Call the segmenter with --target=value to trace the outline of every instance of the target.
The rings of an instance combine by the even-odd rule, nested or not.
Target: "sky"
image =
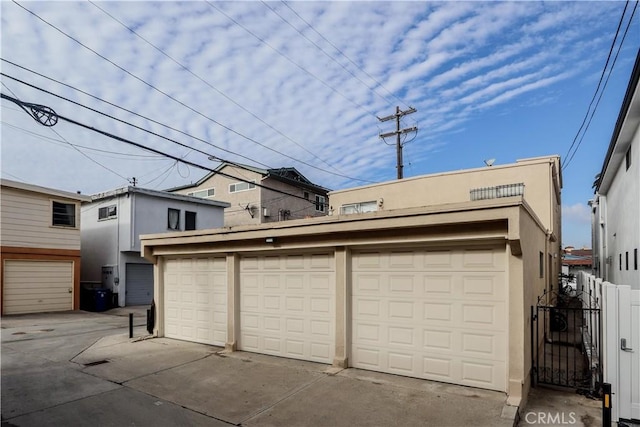
[[[59,118],[55,126],[43,126],[9,99],[1,100],[1,178],[90,195],[128,185],[134,176],[138,186],[160,190],[197,181],[208,172],[185,162],[214,169],[222,159],[264,168],[294,167],[314,183],[335,190],[396,179],[396,152],[393,140],[378,135],[395,130],[395,121],[380,122],[380,118],[415,107],[416,112],[402,116],[402,128],[418,127],[403,137],[404,177],[484,167],[484,160],[495,159],[494,165],[514,163],[518,159],[558,154],[563,161],[563,246],[591,247],[589,201],[593,196],[593,183],[602,166],[640,44],[640,13],[635,2],[610,1],[514,2],[333,1],[277,2],[162,1],[44,2],[1,0],[1,93],[21,101],[51,107]],[[96,132],[92,128],[120,137],[121,141]],[[157,150],[150,153],[130,142]]]

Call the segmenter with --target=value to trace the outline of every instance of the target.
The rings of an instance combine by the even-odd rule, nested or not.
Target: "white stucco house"
[[[81,215],[83,226],[81,233],[82,251],[81,281],[85,283],[100,283],[103,288],[113,291],[113,304],[118,306],[150,304],[153,298],[153,265],[140,256],[140,234],[197,230],[222,227],[224,220],[224,210],[230,204],[213,200],[130,186],[93,195],[90,201],[82,202]]]
[[[640,290],[639,250],[640,246],[640,94],[639,86],[640,72],[640,53],[637,58],[601,171],[596,182],[594,199],[590,201],[592,209],[593,267],[595,276],[617,285],[627,285],[636,290]]]

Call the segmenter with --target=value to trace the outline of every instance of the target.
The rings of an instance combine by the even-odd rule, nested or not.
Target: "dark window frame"
[[[196,230],[197,224],[197,213],[192,211],[185,211],[185,225],[184,229],[185,231],[189,231]]]
[[[98,208],[98,220],[105,220],[115,218],[117,217],[117,205],[112,205],[106,206]]]
[[[77,214],[76,210],[77,204],[55,200],[51,200],[51,226],[55,227],[72,228],[77,228]]]
[[[539,278],[544,278],[544,254],[541,250],[539,253]]]
[[[324,212],[326,211],[326,207],[327,201],[326,203],[326,198],[324,195],[320,195],[316,194],[315,197],[315,210],[318,212]]]
[[[629,269],[629,253],[627,250],[625,253],[625,267],[628,272]]]
[[[167,228],[170,230],[174,230],[179,231],[180,229],[180,219],[181,211],[178,209],[172,208],[168,208],[167,215]],[[172,225],[172,213],[176,213],[177,215],[177,219],[173,228]]]

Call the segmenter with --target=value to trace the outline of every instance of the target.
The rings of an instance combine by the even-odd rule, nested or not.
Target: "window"
[[[113,218],[117,217],[117,209],[116,205],[110,205],[112,206],[108,206],[99,208],[98,213],[98,219],[100,220]]]
[[[634,270],[638,270],[638,248],[634,249]]]
[[[180,210],[169,208],[168,211],[168,228],[171,230],[180,230]]]
[[[52,201],[52,226],[71,227],[76,227],[76,205],[73,203],[67,203]]]
[[[215,189],[213,188],[208,188],[210,189],[205,189],[187,193],[187,195],[202,198],[209,198],[214,196],[215,194]]]
[[[309,192],[305,191],[304,190],[303,195],[304,199],[309,200],[310,195]]]
[[[185,211],[185,230],[196,230],[196,212]]]
[[[631,146],[630,146],[627,151],[625,155],[625,159],[626,169],[627,170],[630,168],[632,159],[631,156]]]
[[[539,277],[542,278],[544,277],[544,254],[543,252],[539,252]]]
[[[320,195],[316,195],[315,198],[315,210],[319,212],[325,212],[325,206],[326,202],[325,201],[325,197]]]
[[[341,214],[353,214],[371,212],[377,211],[377,201],[368,201],[370,202],[365,202],[348,204],[341,206]]]
[[[250,190],[255,188],[255,182],[241,182],[237,183],[231,184],[229,186],[229,193],[231,193]]]
[[[622,271],[622,254],[619,254],[619,270]]]
[[[625,253],[625,269],[628,270],[629,270],[629,253],[627,250]]]

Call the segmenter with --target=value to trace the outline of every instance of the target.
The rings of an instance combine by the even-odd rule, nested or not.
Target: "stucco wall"
[[[613,180],[606,194],[606,209],[605,232],[606,246],[605,251],[611,258],[611,263],[607,266],[608,273],[606,279],[612,283],[619,285],[628,285],[637,290],[640,289],[640,270],[634,269],[634,249],[640,250],[640,200],[640,129],[636,129],[631,145],[632,159],[630,169],[626,169],[625,159],[623,159],[616,172]],[[628,255],[629,261],[628,270],[626,260]]]
[[[525,183],[524,198],[547,229],[555,232],[559,237],[560,217],[560,200],[554,193],[556,187],[560,191],[561,181],[559,174],[559,159],[556,155],[543,158],[520,160],[514,164],[451,172],[417,177],[331,192],[329,194],[329,206],[337,215],[342,205],[352,203],[384,200],[380,209],[387,210],[465,202],[470,201],[470,190],[479,188],[510,184]]]

